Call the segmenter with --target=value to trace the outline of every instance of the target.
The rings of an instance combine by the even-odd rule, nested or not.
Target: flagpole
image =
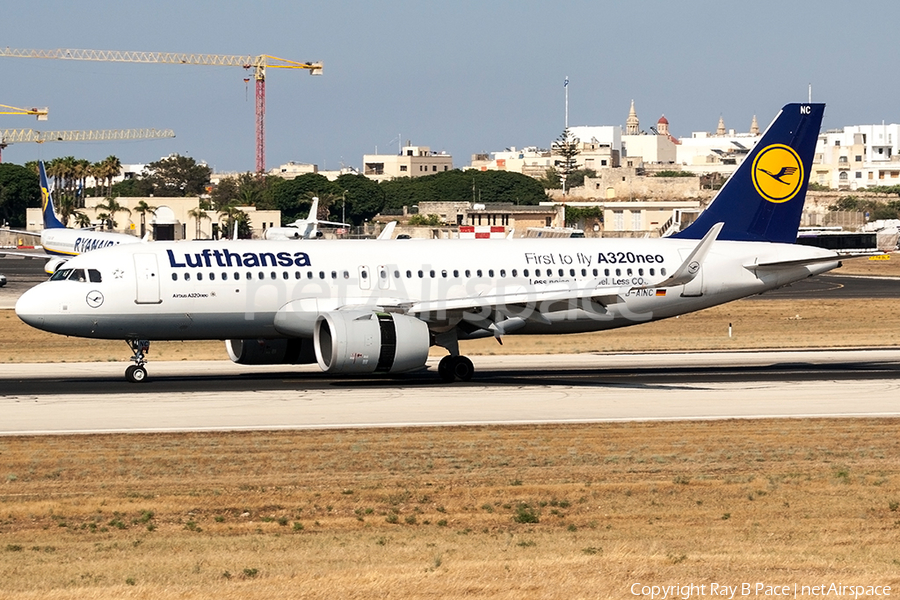
[[[565,98],[565,121],[564,125],[566,130],[568,129],[568,86],[569,80],[567,75],[564,82]]]

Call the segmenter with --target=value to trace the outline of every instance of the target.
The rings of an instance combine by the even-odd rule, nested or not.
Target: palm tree
[[[75,221],[75,226],[81,228],[86,228],[91,227],[92,224],[89,216],[85,213],[81,211],[76,210],[73,214]]]
[[[238,231],[238,238],[245,239],[250,237],[250,230],[247,213],[241,210],[234,204],[228,204],[218,211],[223,218],[222,227],[223,233],[223,237],[227,238],[231,236],[231,230],[236,222]]]
[[[141,220],[140,237],[144,237],[146,228],[145,225],[145,217],[148,212],[155,215],[157,207],[149,205],[146,201],[140,200],[136,205],[133,212],[139,212]]]
[[[208,213],[204,210],[202,206],[197,207],[188,211],[187,215],[195,220],[196,228],[195,239],[201,239],[201,220],[206,219],[210,219]]]
[[[115,220],[115,215],[119,212],[126,212],[130,215],[132,211],[118,202],[115,198],[107,197],[105,202],[96,205],[96,208],[107,212],[104,220],[99,214],[97,218],[107,221],[110,229],[114,229],[118,226]]]
[[[111,196],[112,192],[111,190],[113,183],[113,179],[121,174],[122,168],[122,164],[119,158],[113,155],[111,155],[102,161],[102,163],[105,167],[105,175],[107,182],[107,196]]]

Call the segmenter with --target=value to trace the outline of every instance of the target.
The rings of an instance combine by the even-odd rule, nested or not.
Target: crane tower
[[[237,66],[247,69],[253,69],[256,86],[256,171],[260,173],[265,172],[265,77],[267,68],[307,69],[311,75],[322,75],[322,62],[298,62],[267,55],[227,55],[130,51],[110,51],[75,49],[63,49],[41,50],[0,48],[0,57],[37,58],[75,60],[123,62],[183,64],[217,66]]]

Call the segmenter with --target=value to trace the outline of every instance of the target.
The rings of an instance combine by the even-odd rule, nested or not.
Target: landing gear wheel
[[[125,375],[127,380],[132,383],[141,383],[145,381],[147,377],[147,371],[143,366],[131,365],[126,370]]]
[[[133,352],[131,360],[135,363],[127,368],[125,374],[126,380],[132,383],[140,383],[145,381],[147,377],[147,372],[144,366],[146,363],[146,355],[149,351],[150,342],[146,340],[130,339],[126,341]]]
[[[465,381],[470,381],[474,374],[474,366],[470,359],[464,356],[452,356],[448,355],[441,359],[438,368],[439,375],[444,382],[450,383],[456,380]]]
[[[444,382],[449,383],[453,382],[456,376],[454,372],[455,362],[455,357],[448,355],[441,359],[438,368],[438,373],[440,377]]]
[[[462,381],[470,381],[474,374],[474,366],[471,360],[464,356],[458,356],[455,361],[453,370],[456,378]]]

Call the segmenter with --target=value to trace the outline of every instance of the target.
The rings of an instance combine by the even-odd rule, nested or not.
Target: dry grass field
[[[817,585],[835,583],[900,588],[900,421],[858,419],[604,424],[561,426],[0,438],[3,471],[0,494],[0,592],[3,598],[425,598],[626,598],[632,585],[713,584]]]
[[[798,597],[821,597],[803,585],[891,586],[891,596],[900,592],[900,419],[795,419],[491,427],[20,437],[0,437],[0,599],[213,599],[336,598],[629,598],[643,586],[698,585],[691,598],[711,598],[714,585],[749,586],[754,598],[776,597],[755,584],[797,586]],[[601,334],[545,337],[508,336],[502,348],[490,339],[465,346],[467,354],[853,346],[893,346],[900,327],[900,302],[893,300],[824,300],[745,300],[675,319]],[[22,325],[11,311],[0,311],[0,362],[107,360],[126,361],[129,353],[123,342],[94,342],[44,334]],[[153,343],[151,360],[224,359],[222,343]]]

